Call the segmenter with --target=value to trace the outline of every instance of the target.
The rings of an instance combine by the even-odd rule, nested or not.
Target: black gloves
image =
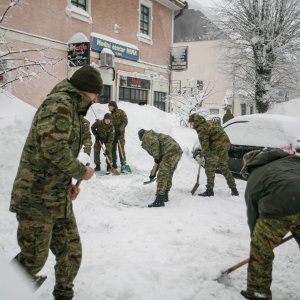
[[[152,180],[155,178],[155,173],[153,176],[152,173],[152,169],[150,173],[149,179]]]
[[[196,156],[201,156],[201,150],[200,149],[196,149],[193,153],[193,158],[195,159],[198,157]]]
[[[154,160],[156,164],[160,164],[161,160],[162,159],[156,159]]]

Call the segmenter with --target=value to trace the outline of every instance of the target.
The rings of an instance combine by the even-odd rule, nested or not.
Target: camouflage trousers
[[[125,144],[125,139],[123,138],[122,138],[118,140],[114,140],[112,146],[112,158],[113,164],[117,164],[117,149],[118,149],[121,165],[124,165],[126,162]],[[123,157],[120,150],[118,146],[118,142],[119,140],[122,151],[123,155]]]
[[[290,231],[300,247],[300,214],[278,218],[263,218],[261,217],[257,220],[251,240],[250,258],[248,267],[247,286],[247,291],[251,293],[256,292],[266,294],[268,300],[272,299],[271,287],[272,279],[272,267],[274,256],[273,249],[278,246],[286,234]]]
[[[157,195],[162,195],[169,191],[171,188],[172,184],[172,180],[173,174],[182,155],[182,151],[178,153],[172,155],[164,156],[162,160],[159,165],[159,168],[157,178]]]
[[[214,189],[215,172],[218,167],[221,171],[226,180],[229,187],[232,188],[236,187],[235,179],[229,169],[228,164],[228,150],[223,150],[225,151],[213,151],[209,152],[207,163],[205,167],[205,171],[207,178],[207,186],[206,184],[207,189]]]
[[[94,145],[94,162],[96,165],[100,165],[101,163],[100,155],[101,153],[101,147],[99,142],[100,141],[96,139]],[[106,153],[109,160],[112,164],[112,145],[108,143],[106,145],[105,142],[104,142]],[[106,160],[107,165],[109,166],[108,162]]]
[[[17,237],[21,252],[14,258],[28,274],[33,277],[42,269],[46,262],[48,255],[50,249],[56,258],[55,272],[56,282],[53,293],[53,295],[60,295],[69,297],[73,297],[73,282],[80,267],[82,254],[81,244],[76,222],[73,211],[68,218],[56,219],[47,216],[38,218],[17,214],[18,226]]]

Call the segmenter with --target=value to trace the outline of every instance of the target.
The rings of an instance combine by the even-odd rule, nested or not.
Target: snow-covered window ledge
[[[87,7],[87,11],[84,10],[84,9],[77,7],[71,3],[71,0],[68,0],[66,10],[66,14],[69,16],[91,24],[92,23],[91,10],[91,0],[87,1],[86,0]]]
[[[141,41],[152,45],[153,43],[153,42],[150,36],[140,33],[137,35],[139,41]]]

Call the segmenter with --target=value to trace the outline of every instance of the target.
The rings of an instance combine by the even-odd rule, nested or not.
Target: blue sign
[[[137,61],[139,58],[139,50],[134,48],[132,48],[124,44],[118,43],[116,39],[116,41],[105,40],[104,38],[96,36],[91,36],[92,51],[93,50],[97,52],[101,52],[103,48],[107,48],[111,50],[115,55],[116,56],[128,59]]]

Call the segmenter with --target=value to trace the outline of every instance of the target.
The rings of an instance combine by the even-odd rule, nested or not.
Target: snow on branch
[[[178,116],[180,121],[180,125],[183,126],[188,127],[188,119],[191,113],[197,113],[204,111],[202,106],[204,101],[210,97],[213,93],[214,87],[214,83],[210,82],[203,86],[197,86],[182,88],[175,88],[167,97],[165,101],[170,105],[170,110]]]

